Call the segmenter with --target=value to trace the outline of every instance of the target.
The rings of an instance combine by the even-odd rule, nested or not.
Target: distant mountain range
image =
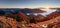
[[[4,13],[7,14],[16,13],[20,11],[24,13],[40,13],[45,12],[39,9],[30,9],[26,8],[24,9],[14,8],[10,9],[6,8],[8,9],[0,9],[0,14],[4,14]],[[3,13],[1,13],[1,12],[2,12]]]
[[[2,14],[6,13],[4,14],[12,14],[10,13],[14,14],[20,11],[26,14],[27,13],[42,13],[46,11],[40,10],[40,8],[35,9],[23,8],[0,8],[0,14],[4,15]],[[57,11],[60,11],[60,8],[49,8],[52,9],[57,9]]]

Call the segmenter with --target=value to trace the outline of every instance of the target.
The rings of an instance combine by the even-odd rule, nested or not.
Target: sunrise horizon
[[[28,7],[30,6],[23,7],[17,6],[0,6],[0,8],[60,8],[60,6],[42,6],[44,7],[37,6]]]

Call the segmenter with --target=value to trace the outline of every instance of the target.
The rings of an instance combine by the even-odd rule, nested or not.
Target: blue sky
[[[9,7],[20,8],[29,8],[40,7],[44,7],[48,6],[55,7],[60,7],[60,0],[0,0],[0,7],[4,7],[2,8],[7,7],[11,8]]]

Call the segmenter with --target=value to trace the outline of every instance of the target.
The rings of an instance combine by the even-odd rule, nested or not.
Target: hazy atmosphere
[[[0,28],[60,28],[60,0],[0,0]]]

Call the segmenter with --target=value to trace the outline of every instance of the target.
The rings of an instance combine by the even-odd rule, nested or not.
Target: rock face
[[[0,16],[0,23],[2,22],[2,24],[0,24],[0,25],[1,27],[0,28],[15,28],[17,27],[17,25],[16,21],[11,18],[7,18],[4,16]]]
[[[42,22],[48,19],[44,16],[39,14],[39,15],[36,16],[35,19],[37,22]]]
[[[47,28],[59,28],[60,27],[59,23],[60,25],[60,16],[58,16],[54,19],[55,21],[47,26],[49,27]]]
[[[24,21],[25,20],[26,22],[27,16],[21,12],[16,13],[18,14],[11,14],[0,16],[0,25],[1,27],[0,28],[15,28],[19,27],[18,24],[22,24],[23,23],[18,23],[17,19],[18,19],[20,20],[20,18],[22,18],[21,22],[23,20]],[[19,18],[17,18],[16,17],[19,16]],[[16,19],[13,19],[15,18],[16,18]],[[1,22],[2,22],[2,23],[1,24]]]
[[[27,20],[27,16],[23,13],[21,12],[16,13],[24,20]]]

